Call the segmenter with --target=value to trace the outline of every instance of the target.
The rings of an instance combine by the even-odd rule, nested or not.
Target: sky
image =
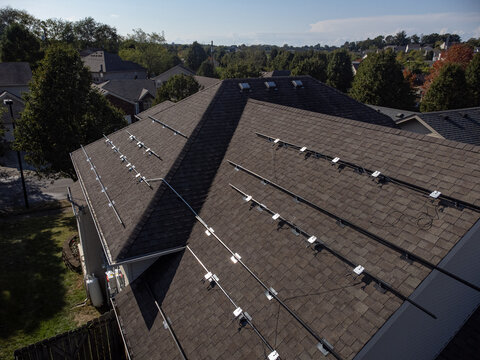
[[[381,35],[394,34],[404,29],[408,34],[457,33],[465,40],[473,37],[480,38],[480,0],[403,0],[399,1],[355,0],[296,0],[208,0],[145,0],[138,2],[130,0],[104,1],[84,0],[80,1],[66,0],[0,0],[0,8],[8,6],[27,11],[34,16],[41,19],[54,18],[75,21],[91,16],[97,21],[115,27],[120,35],[126,35],[136,28],[141,28],[147,33],[163,31],[168,43],[191,43],[195,41],[220,45],[263,44],[280,45],[287,44],[297,46],[321,44],[322,45],[341,45],[346,41],[356,41]]]

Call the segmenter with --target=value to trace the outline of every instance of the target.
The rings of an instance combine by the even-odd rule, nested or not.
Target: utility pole
[[[23,168],[22,164],[20,151],[16,151],[18,160],[19,168],[20,171],[23,190],[25,205],[25,206],[28,210],[29,206],[26,188],[25,180],[23,172]],[[9,107],[10,115],[11,115],[13,131],[15,130],[15,121],[13,113],[13,100],[9,99],[5,99],[3,104]]]

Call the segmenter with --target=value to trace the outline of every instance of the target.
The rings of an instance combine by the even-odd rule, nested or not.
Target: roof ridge
[[[217,91],[212,100],[209,106],[202,115],[202,117],[188,138],[186,143],[168,172],[164,178],[169,182],[173,179],[180,168],[186,155],[192,146],[201,130],[209,118],[208,114],[214,106],[214,105],[218,100],[226,87],[222,86]],[[117,259],[121,253],[128,253],[142,231],[143,228],[147,223],[156,207],[159,200],[164,194],[168,187],[164,186],[162,191],[162,186],[160,185],[155,195],[145,210],[141,218],[128,237],[122,250]]]
[[[439,145],[457,149],[461,149],[475,153],[480,153],[480,146],[457,142],[452,140],[437,138],[396,128],[392,128],[380,125],[358,121],[326,114],[317,113],[306,110],[294,108],[282,105],[271,103],[249,98],[248,102],[253,102],[259,105],[274,108],[282,109],[288,112],[295,113],[302,113],[303,115],[317,118],[321,118],[325,120],[345,123],[349,125],[370,129],[385,133],[390,133],[414,139],[421,139],[427,142],[434,143]]]

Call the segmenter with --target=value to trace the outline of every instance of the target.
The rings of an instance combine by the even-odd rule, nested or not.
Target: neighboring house
[[[114,309],[131,359],[278,359],[322,359],[330,352],[326,359],[434,359],[480,304],[478,260],[480,256],[480,148],[377,125],[383,115],[308,77],[263,79],[225,80],[155,113],[155,106],[148,111],[157,121],[140,121],[70,154],[79,180],[74,195],[85,203],[77,218],[84,257],[98,266],[97,277],[107,270]],[[334,116],[335,114],[363,117],[357,121]]]
[[[404,118],[395,120],[397,124],[401,129],[431,136],[476,145],[480,145],[480,106],[473,108],[468,108],[442,111],[406,114]]]
[[[407,53],[414,50],[421,50],[421,45],[419,44],[408,44],[405,49],[406,54]]]
[[[157,88],[161,87],[161,85],[167,81],[172,77],[175,75],[183,74],[185,75],[194,76],[195,72],[188,68],[184,65],[183,64],[179,64],[158,75],[154,77],[153,78],[154,81]]]
[[[441,60],[443,52],[443,51],[438,49],[434,49],[433,52],[433,54],[432,61],[435,62],[439,60]]]
[[[156,95],[156,90],[154,81],[149,79],[137,79],[117,80],[110,80],[100,84],[93,84],[92,86],[96,88],[115,106],[125,112],[127,120],[131,123],[131,122],[135,121],[134,116],[141,112],[150,108]]]
[[[4,105],[3,101],[10,98],[13,102],[12,106],[13,114],[16,122],[20,117],[22,112],[25,106],[25,104],[23,100],[15,95],[8,92],[9,91],[5,91],[0,94],[0,106],[2,106],[4,111],[1,119],[4,127],[6,131],[3,139],[7,142],[13,142],[14,138],[13,127],[11,115],[9,109],[9,107]]]
[[[360,60],[354,61],[352,61],[352,72],[354,76],[356,75],[360,64],[362,60],[361,58]]]
[[[3,100],[8,99],[12,99],[13,103],[12,107],[15,119],[17,119],[24,107],[24,102],[22,98],[23,93],[30,91],[28,85],[32,77],[32,72],[28,62],[5,62],[0,64],[0,98],[1,102],[0,106],[4,107]],[[8,108],[6,108],[1,120],[6,129],[5,138],[4,138],[7,142],[11,142],[14,140],[11,116]]]
[[[30,67],[27,62],[4,62],[0,64],[0,93],[7,91],[12,94],[18,97],[18,98],[22,98],[22,94],[29,91],[28,85],[32,77],[32,72]]]
[[[266,72],[262,72],[261,75],[261,77],[266,78],[284,76],[289,76],[291,75],[291,71],[289,70],[274,70],[272,71]]]
[[[212,78],[203,76],[193,75],[194,78],[200,86],[200,90],[204,89],[208,87],[216,84],[222,80],[220,80],[216,78]]]
[[[147,79],[147,70],[139,64],[129,61],[122,60],[119,55],[100,50],[95,51],[93,50],[85,50],[80,54],[84,63],[90,70],[92,77],[92,81],[95,83],[102,83],[109,80],[130,79]]]

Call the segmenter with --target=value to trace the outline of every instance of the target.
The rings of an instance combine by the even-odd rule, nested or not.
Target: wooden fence
[[[124,346],[116,320],[115,314],[113,310],[91,321],[79,328],[56,336],[28,346],[21,349],[17,349],[14,353],[15,360],[59,360],[69,359],[82,360],[86,359],[91,360],[121,360],[126,359]]]

